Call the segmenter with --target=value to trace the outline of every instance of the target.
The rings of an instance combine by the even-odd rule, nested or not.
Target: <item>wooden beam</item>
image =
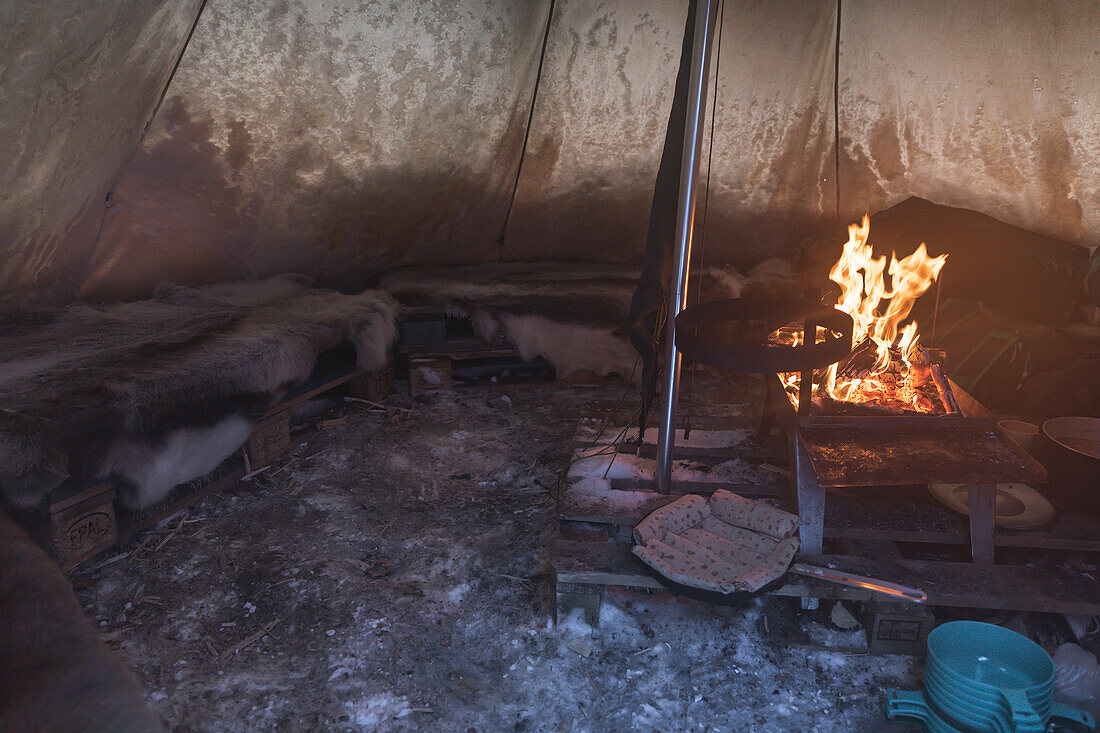
[[[778,483],[756,484],[735,483],[716,481],[674,481],[672,486],[673,498],[689,493],[708,495],[718,490],[726,490],[749,497],[778,497],[785,496],[787,492],[786,486]],[[625,478],[610,480],[612,489],[640,491],[655,491],[655,482],[650,478]]]
[[[996,484],[986,483],[984,484],[972,484],[967,487],[972,558],[975,563],[992,565],[994,561],[994,532]]]
[[[928,605],[1018,611],[1100,615],[1100,587],[1083,574],[1061,569],[950,562],[938,562],[891,558],[883,559],[825,554],[820,561],[843,571],[889,580],[924,590],[929,596]],[[559,539],[554,545],[552,563],[559,582],[659,589],[663,588],[631,552],[629,544],[602,541]],[[879,596],[868,591],[792,575],[790,580],[771,594],[783,596],[849,599],[863,601],[877,600]]]

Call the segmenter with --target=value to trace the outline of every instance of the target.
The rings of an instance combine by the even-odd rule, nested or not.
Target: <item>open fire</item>
[[[948,256],[930,257],[923,242],[909,257],[898,259],[895,254],[876,258],[868,241],[870,219],[865,215],[862,222],[848,226],[849,238],[840,257],[830,271],[829,278],[841,288],[840,298],[834,307],[852,316],[854,324],[852,354],[844,360],[814,373],[813,402],[830,412],[844,412],[858,405],[873,412],[939,414],[957,411],[937,358],[920,344],[918,322],[908,319],[917,299],[926,292],[937,279]],[[784,327],[771,334],[772,342],[798,345],[804,337],[800,328]],[[797,408],[800,383],[799,373],[784,373],[779,375],[787,393]]]

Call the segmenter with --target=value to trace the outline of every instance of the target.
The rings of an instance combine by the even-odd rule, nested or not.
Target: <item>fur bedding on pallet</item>
[[[494,263],[461,267],[409,268],[388,273],[378,286],[396,297],[405,305],[427,305],[443,309],[450,315],[471,320],[478,336],[492,342],[508,340],[527,362],[540,355],[555,366],[559,378],[580,371],[630,378],[638,355],[627,340],[628,306],[641,271],[635,266],[592,263],[545,262],[541,263]],[[746,277],[731,269],[706,268],[702,286],[704,299],[736,298],[757,280],[794,282],[787,262],[774,260],[763,263]],[[697,281],[693,278],[692,303]],[[641,377],[639,368],[633,379]]]
[[[34,507],[70,476],[76,483],[114,471],[131,485],[122,499],[133,508],[155,503],[176,485],[208,473],[245,442],[255,419],[279,399],[286,390],[307,380],[320,353],[347,341],[354,345],[359,368],[373,370],[383,367],[396,334],[396,303],[385,293],[370,291],[351,296],[311,287],[304,277],[282,276],[261,281],[229,283],[194,289],[177,286],[163,287],[149,300],[105,306],[74,305],[61,309],[13,315],[0,322],[0,491],[8,502],[24,508]]]

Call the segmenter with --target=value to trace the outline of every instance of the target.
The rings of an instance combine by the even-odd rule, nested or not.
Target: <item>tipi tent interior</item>
[[[1040,730],[1049,724],[1088,729],[1100,708],[1100,498],[1100,6],[1090,0],[599,0],[173,0],[5,0],[0,10],[0,730],[24,731],[453,730],[457,731]],[[1021,703],[1009,678],[1026,651],[1038,693]]]

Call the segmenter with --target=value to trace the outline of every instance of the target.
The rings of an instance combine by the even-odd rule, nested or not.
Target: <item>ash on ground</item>
[[[138,673],[154,708],[178,731],[753,731],[900,731],[917,729],[883,720],[884,687],[918,688],[920,663],[910,658],[868,656],[863,631],[839,632],[829,625],[827,610],[804,612],[794,599],[767,597],[741,607],[714,607],[664,594],[607,593],[598,629],[586,625],[578,611],[554,624],[548,596],[551,545],[557,532],[557,495],[572,455],[577,420],[619,400],[623,387],[571,388],[549,385],[536,388],[477,388],[433,396],[423,403],[392,396],[385,411],[349,402],[312,419],[321,428],[298,432],[295,452],[249,482],[241,482],[87,564],[72,575],[78,596],[106,638]]]

